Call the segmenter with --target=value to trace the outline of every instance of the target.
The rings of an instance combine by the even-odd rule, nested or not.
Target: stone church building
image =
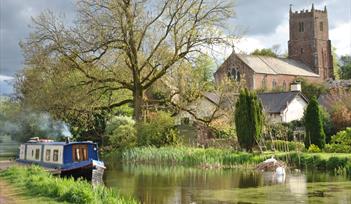
[[[304,78],[311,82],[321,82],[333,77],[333,62],[331,50],[331,41],[329,40],[328,19],[327,10],[325,6],[323,10],[316,10],[312,4],[311,10],[294,11],[290,8],[289,14],[289,30],[290,32],[288,46],[288,58],[277,58],[265,56],[238,54],[233,52],[218,69],[214,75],[216,83],[219,83],[228,77],[234,80],[245,80],[248,88],[258,90],[272,90],[276,89],[285,90],[289,90],[289,85],[298,78]]]

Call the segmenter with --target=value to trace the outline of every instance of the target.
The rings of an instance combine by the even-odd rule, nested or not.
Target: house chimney
[[[296,92],[301,92],[301,83],[297,82],[293,82],[292,84],[291,82],[290,89],[292,92],[298,91]]]

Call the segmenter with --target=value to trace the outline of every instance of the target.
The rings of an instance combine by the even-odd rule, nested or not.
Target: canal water
[[[351,203],[351,180],[341,176],[335,176],[324,173],[311,172],[303,173],[297,172],[293,173],[289,173],[284,177],[278,177],[270,173],[263,173],[247,170],[223,169],[211,169],[211,170],[174,166],[134,165],[117,165],[113,168],[106,169],[104,181],[107,186],[119,191],[121,194],[133,197],[145,204],[174,204],[178,203],[193,204],[214,204],[245,203],[341,203]]]

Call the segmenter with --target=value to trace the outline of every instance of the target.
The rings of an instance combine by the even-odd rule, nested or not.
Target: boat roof
[[[43,144],[46,145],[61,145],[66,146],[64,145],[80,144],[97,144],[92,142],[92,141],[80,141],[76,142],[68,142],[70,143],[64,142],[27,142],[23,144],[41,145]]]

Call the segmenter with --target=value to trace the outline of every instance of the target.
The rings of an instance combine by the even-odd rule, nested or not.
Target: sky
[[[235,16],[228,24],[242,31],[242,37],[235,47],[237,51],[250,53],[257,48],[269,48],[275,45],[279,45],[281,54],[287,52],[287,43],[289,36],[288,18],[289,12],[289,5],[292,4],[293,11],[305,9],[310,9],[313,2],[316,9],[322,9],[327,6],[329,22],[329,37],[338,55],[351,55],[351,0],[236,0],[234,8]],[[67,23],[71,22],[75,14],[75,0],[0,0],[0,95],[8,94],[14,91],[10,85],[14,82],[12,77],[23,69],[23,58],[19,45],[19,41],[28,37],[31,31],[30,26],[32,17],[36,17],[42,12],[46,10],[51,10],[58,14],[64,14]],[[219,61],[223,61],[231,52],[231,48],[220,50],[220,57]]]

